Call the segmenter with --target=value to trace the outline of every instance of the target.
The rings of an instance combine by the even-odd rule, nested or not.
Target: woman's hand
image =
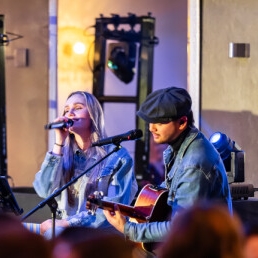
[[[69,133],[69,128],[56,128],[55,131],[55,143],[53,147],[52,151],[54,154],[61,155],[63,154],[62,147],[64,146],[65,140],[67,137]],[[59,117],[54,120],[54,122],[66,121],[67,123],[68,119],[67,117]]]
[[[47,230],[52,228],[53,223],[52,219],[49,219],[45,221],[40,224],[40,234],[43,235]],[[68,227],[69,225],[69,223],[65,220],[55,220],[55,226],[64,227]]]
[[[61,144],[63,144],[65,140],[69,133],[69,128],[57,128],[59,129],[55,129],[56,141],[56,143]],[[54,122],[64,122],[62,121],[67,122],[68,120],[68,118],[64,116],[60,117],[59,117],[54,120]]]

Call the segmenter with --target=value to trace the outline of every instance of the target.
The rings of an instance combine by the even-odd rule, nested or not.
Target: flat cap
[[[137,111],[137,115],[147,122],[150,123],[167,123],[178,119],[181,117],[189,114],[191,110],[192,102],[191,98],[189,94],[185,89],[176,87],[167,87],[169,88],[160,89],[153,92],[148,95],[146,99],[141,105],[139,111]]]

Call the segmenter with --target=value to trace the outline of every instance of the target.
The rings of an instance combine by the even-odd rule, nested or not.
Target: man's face
[[[172,121],[168,123],[150,123],[149,125],[149,129],[153,136],[153,138],[155,142],[160,144],[169,143],[176,139],[184,130],[186,126],[178,121]]]

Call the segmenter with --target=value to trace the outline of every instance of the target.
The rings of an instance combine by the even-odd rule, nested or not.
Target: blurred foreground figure
[[[246,226],[245,236],[244,253],[244,257],[247,258],[258,258],[258,222],[256,221],[257,222],[253,222],[247,225]]]
[[[1,212],[0,217],[0,257],[3,258],[48,258],[52,257],[51,254],[51,247],[49,242],[42,236],[35,233],[31,232],[25,228],[19,220],[11,215],[3,213],[3,215]]]
[[[230,215],[227,209],[223,206],[215,204],[205,203],[199,203],[181,213],[174,221],[173,226],[166,240],[159,249],[158,258],[239,258],[243,258],[243,244],[244,238],[242,225],[238,217]]]
[[[96,228],[76,227],[67,228],[55,239],[53,247],[53,258],[87,258],[85,257],[94,258],[99,258],[103,257],[108,258],[138,258],[135,256],[133,256],[134,247],[130,243],[126,242],[124,238],[120,235],[108,232],[101,229]]]

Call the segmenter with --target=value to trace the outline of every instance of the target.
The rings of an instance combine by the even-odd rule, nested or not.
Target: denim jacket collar
[[[192,127],[189,133],[186,137],[185,139],[181,145],[178,152],[177,157],[181,159],[183,157],[186,150],[192,141],[197,137],[198,133],[198,129],[196,127]],[[165,165],[166,164],[168,163],[170,159],[172,154],[173,154],[173,148],[169,145],[166,150],[165,150],[163,154],[164,158]]]
[[[176,171],[176,169],[180,163],[188,147],[191,143],[197,136],[199,131],[198,130],[196,127],[192,127],[190,131],[181,145],[178,152],[174,162],[174,164],[171,170],[172,171],[168,171],[167,166],[168,168],[168,164],[174,154],[174,150],[173,150],[172,146],[169,145],[165,151],[163,152],[163,156],[165,167],[165,178],[169,177],[171,179]]]

